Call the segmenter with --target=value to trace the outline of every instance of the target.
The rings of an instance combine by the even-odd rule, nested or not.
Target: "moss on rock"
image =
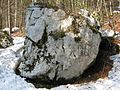
[[[10,46],[13,45],[13,40],[11,36],[5,31],[0,31],[0,48],[5,48]]]

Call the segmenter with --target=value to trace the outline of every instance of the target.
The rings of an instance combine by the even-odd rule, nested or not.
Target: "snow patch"
[[[17,27],[13,27],[12,30],[12,32],[18,31],[20,29]]]

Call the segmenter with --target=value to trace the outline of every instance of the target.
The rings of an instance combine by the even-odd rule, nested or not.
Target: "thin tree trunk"
[[[0,6],[0,31],[2,28],[2,8]]]
[[[21,3],[20,7],[21,6],[20,10],[21,12],[20,21],[20,25],[19,25],[21,33],[23,30],[23,1],[21,0],[20,4]]]
[[[110,14],[112,17],[112,1],[110,0]]]
[[[14,26],[17,27],[17,0],[15,0],[15,21]]]
[[[32,0],[32,3],[37,2],[37,0]]]
[[[8,16],[6,14],[5,21],[5,25],[6,23],[5,27],[8,27]]]
[[[106,14],[107,17],[109,17],[107,8],[107,4],[105,0],[103,0],[104,5]]]
[[[73,0],[73,11],[75,11],[75,0]]]
[[[118,0],[119,4],[118,8],[120,11],[120,0]]]
[[[69,3],[70,5],[69,8],[70,6],[70,11],[73,11],[73,5],[72,0],[68,1],[71,3]]]
[[[10,4],[10,0],[8,0],[8,26],[10,30],[11,33],[11,18],[10,11],[11,13]]]
[[[0,29],[2,29],[2,0],[0,2]]]

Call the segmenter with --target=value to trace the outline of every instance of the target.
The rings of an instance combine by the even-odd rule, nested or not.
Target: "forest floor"
[[[102,30],[106,30],[106,32],[112,32],[112,33],[116,32],[117,35],[118,33],[120,38],[120,17],[120,13],[115,13],[112,17],[108,18],[108,21],[107,19],[102,28]],[[120,44],[120,39],[119,38],[115,38],[113,42],[117,44]]]
[[[25,34],[26,33],[18,31],[20,32],[11,33],[14,39],[14,45],[9,47],[5,49],[0,49],[0,90],[49,90],[45,88],[35,88],[33,84],[25,82],[25,78],[21,78],[21,77],[15,74],[14,70],[16,65],[19,61],[19,59],[22,55],[22,50],[20,50],[24,45],[24,38]],[[120,54],[115,55],[108,57],[110,56],[106,54],[107,58],[104,58],[106,62],[104,65],[104,67],[96,73],[96,72],[93,74],[87,75],[87,77],[83,76],[85,77],[81,80],[76,81],[74,84],[61,85],[57,87],[51,88],[51,90],[120,90]],[[115,30],[119,32],[120,32],[120,14],[116,17],[115,18]],[[106,23],[104,28],[111,29],[111,25],[108,23],[107,25]],[[95,68],[97,68],[96,66]],[[92,68],[91,70],[93,70]]]

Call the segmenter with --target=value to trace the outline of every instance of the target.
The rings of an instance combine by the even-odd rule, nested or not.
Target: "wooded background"
[[[26,9],[30,3],[34,2],[38,2],[42,4],[47,5],[49,7],[55,7],[60,8],[64,10],[68,13],[73,13],[73,14],[79,10],[81,8],[87,9],[88,10],[92,12],[95,11],[102,12],[99,14],[104,15],[106,15],[106,17],[108,13],[109,15],[109,12],[113,10],[115,7],[116,6],[118,5],[118,1],[116,0],[0,0],[0,29],[6,28],[6,27],[10,28],[10,29],[14,27],[19,27],[21,31],[22,29],[23,31],[25,23],[24,21],[25,13]]]

